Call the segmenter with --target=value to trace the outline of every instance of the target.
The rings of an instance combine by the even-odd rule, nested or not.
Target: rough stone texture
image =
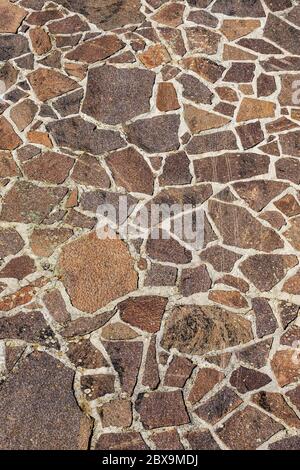
[[[253,369],[246,368],[242,366],[234,371],[231,376],[230,380],[230,384],[237,389],[239,393],[246,393],[249,391],[255,390],[263,387],[267,385],[271,380],[269,376],[261,372],[257,371]]]
[[[167,302],[167,298],[161,297],[143,296],[126,300],[119,304],[118,306],[122,320],[128,323],[132,326],[151,333],[156,333],[159,329]]]
[[[206,292],[210,289],[211,285],[211,280],[205,265],[203,265],[195,268],[183,269],[179,288],[182,295],[186,297],[194,294],[198,292]]]
[[[209,392],[213,389],[215,385],[222,381],[224,377],[223,373],[215,369],[209,368],[204,368],[199,370],[196,377],[189,395],[188,399],[193,405],[199,401]]]
[[[59,72],[52,70],[43,68],[39,68],[33,72],[29,75],[29,80],[34,92],[40,101],[46,101],[53,98],[75,89],[78,88],[77,82],[64,75]]]
[[[170,426],[170,424],[177,426],[184,424],[189,423],[189,417],[186,411],[182,395],[180,391],[175,391],[173,392],[154,392],[147,394],[141,394],[137,400],[136,409],[140,416],[142,422],[145,428],[148,429]]]
[[[208,400],[203,404],[198,407],[195,411],[198,416],[203,420],[211,424],[216,424],[219,420],[223,418],[242,403],[242,401],[234,391],[227,387],[224,387],[217,393]]]

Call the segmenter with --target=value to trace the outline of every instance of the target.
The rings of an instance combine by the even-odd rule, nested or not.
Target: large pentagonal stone
[[[88,75],[87,92],[83,105],[83,112],[102,122],[114,125],[128,120],[145,113],[150,110],[150,100],[155,79],[155,75],[153,72],[137,68],[129,69],[122,69],[107,65],[90,70]]]
[[[74,372],[55,358],[43,352],[34,352],[23,360],[17,370],[10,374],[8,378],[0,387],[0,416],[1,420],[0,437],[0,450],[87,450],[91,429],[91,422],[87,416],[83,414],[76,402],[73,391]]]
[[[118,239],[99,239],[95,233],[91,233],[76,240],[65,246],[62,251],[59,261],[58,268],[60,275],[70,297],[72,304],[79,309],[86,312],[93,313],[97,310],[103,307],[111,301],[120,297],[136,289],[137,285],[137,275],[133,267],[133,261],[125,243]]]

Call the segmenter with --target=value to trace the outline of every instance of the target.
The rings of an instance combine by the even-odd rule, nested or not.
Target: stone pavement
[[[0,449],[300,449],[300,273],[299,269],[300,225],[300,2],[295,0],[0,0],[0,186],[1,191],[0,234]],[[101,238],[96,232],[96,207],[107,202],[117,209],[120,195],[126,195],[131,204],[187,204],[204,209],[202,246],[196,249],[172,231],[172,238]]]

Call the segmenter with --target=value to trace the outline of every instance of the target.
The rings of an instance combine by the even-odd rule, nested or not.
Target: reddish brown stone
[[[20,171],[15,161],[14,160],[11,152],[8,152],[0,151],[0,178],[7,178],[16,176],[20,174]]]
[[[76,240],[70,243],[63,248],[60,258],[58,268],[64,284],[70,296],[72,303],[78,308],[86,312],[92,313],[104,306],[111,301],[128,293],[136,288],[137,277],[133,267],[133,263],[127,248],[124,242],[118,239],[98,239],[95,233],[91,233]],[[90,266],[87,272],[86,266]],[[101,290],[98,289],[101,284]]]
[[[0,278],[13,278],[21,280],[28,276],[28,275],[33,273],[36,269],[35,264],[33,259],[26,255],[24,255],[19,257],[11,259],[6,265],[5,267],[1,269],[0,274]]]
[[[194,431],[189,431],[185,436],[190,445],[193,450],[203,450],[207,451],[212,450],[220,450],[219,446],[212,436],[209,430],[198,430]]]
[[[264,30],[264,36],[268,39],[277,44],[287,51],[292,54],[297,54],[297,51],[299,51],[300,43],[300,31],[286,22],[282,19],[270,13],[268,16],[266,24]]]
[[[2,259],[10,255],[14,255],[18,253],[23,247],[25,243],[19,233],[15,230],[11,228],[4,228],[4,227],[0,229],[0,258]]]
[[[39,100],[46,101],[60,95],[75,89],[79,86],[77,82],[71,79],[57,71],[44,68],[40,68],[32,72],[28,77],[29,81],[33,89]]]
[[[249,285],[245,280],[229,274],[226,274],[220,278],[216,281],[215,280],[215,284],[219,284],[220,283],[237,289],[242,292],[246,293],[249,289]]]
[[[157,264],[151,264],[151,267],[149,271],[145,280],[145,286],[174,286],[176,282],[177,275],[177,271],[176,267],[170,266],[165,266]]]
[[[262,391],[252,396],[252,401],[266,411],[272,414],[283,421],[289,426],[293,428],[300,428],[300,420],[294,412],[288,405],[284,399],[284,397],[278,393],[274,393]]]
[[[196,103],[211,104],[213,96],[213,92],[210,89],[194,76],[186,74],[182,74],[177,80],[183,87],[182,96]]]
[[[107,340],[126,340],[133,339],[139,336],[139,334],[134,330],[123,323],[119,322],[115,322],[117,323],[111,323],[107,325],[102,329],[101,334],[102,337]]]
[[[252,153],[245,153],[241,154],[237,153],[228,153],[214,157],[203,158],[194,161],[194,167],[197,181],[208,181],[224,183],[226,182],[248,178],[262,174],[268,173],[269,163],[269,157],[265,155],[261,155]]]
[[[36,28],[30,30],[29,34],[32,45],[34,52],[38,55],[43,55],[50,51],[52,46],[50,38],[48,34],[44,29],[40,27],[36,27]]]
[[[265,366],[269,357],[270,352],[272,344],[272,340],[268,339],[255,344],[244,348],[235,353],[239,361],[243,362],[259,369]]]
[[[162,238],[157,239],[150,237],[147,242],[146,247],[147,252],[151,258],[159,261],[166,262],[170,262],[178,264],[185,264],[189,263],[192,259],[191,252],[182,246],[178,241],[171,237],[166,239]]]
[[[224,374],[216,369],[208,368],[201,368],[198,372],[189,395],[188,400],[193,404],[194,404],[201,400],[207,393],[213,389],[215,385],[221,382],[224,378]]]
[[[208,298],[214,302],[233,308],[237,308],[238,309],[243,308],[247,308],[248,304],[245,298],[237,291],[217,290],[209,291]]]
[[[114,314],[113,310],[99,314],[93,317],[81,317],[75,320],[70,322],[61,332],[62,336],[66,338],[70,338],[76,336],[83,336],[92,332],[100,328],[104,325],[111,319]]]
[[[109,34],[85,42],[77,47],[66,55],[67,59],[74,61],[84,62],[90,64],[107,58],[114,54],[120,50],[124,47],[124,43],[115,35]]]
[[[236,107],[230,103],[220,102],[219,104],[214,107],[214,111],[215,111],[222,114],[226,116],[233,117]]]
[[[268,252],[272,251],[283,246],[282,241],[275,231],[264,226],[244,208],[231,204],[226,204],[213,200],[209,202],[209,209],[211,217],[218,228],[223,238],[223,242],[228,245],[235,246],[246,249],[250,248],[257,249]],[[234,234],[232,229],[234,226]]]
[[[158,365],[157,361],[156,340],[156,336],[154,335],[151,340],[148,347],[145,364],[144,372],[142,382],[143,385],[150,388],[152,391],[158,387],[160,380]]]
[[[254,120],[255,119],[260,119],[267,118],[275,116],[275,112],[276,104],[270,101],[260,100],[253,98],[249,98],[247,97],[242,100],[237,117],[237,122]]]
[[[157,107],[160,111],[165,112],[171,111],[180,108],[177,97],[177,94],[173,84],[172,83],[168,83],[162,82],[163,83],[159,83],[157,94]]]
[[[226,44],[224,45],[223,54],[223,61],[242,61],[240,62],[247,61],[255,61],[257,58],[257,56],[251,53],[247,52],[240,48]],[[245,78],[247,83],[247,73],[251,74],[250,73],[250,67],[246,67],[242,72],[242,73],[246,77],[240,81],[245,82]],[[232,70],[233,71],[235,67],[231,67],[230,72],[233,78],[232,82],[237,82],[235,81],[239,78],[233,76],[232,74]],[[237,65],[235,69],[238,69]],[[226,81],[229,81],[227,77]]]
[[[216,271],[223,272],[231,272],[235,264],[240,258],[241,256],[232,251],[224,248],[218,245],[214,245],[201,252],[200,257],[204,262],[208,262],[213,266]]]
[[[251,406],[248,406],[244,409],[236,413],[225,422],[222,428],[217,431],[218,436],[222,439],[229,448],[235,450],[254,450],[283,428],[282,426],[267,415],[263,413]]]
[[[71,175],[73,180],[81,184],[104,188],[110,188],[110,181],[108,176],[106,172],[99,162],[97,158],[87,154],[85,154],[78,158],[75,164]]]
[[[273,94],[276,90],[276,84],[275,79],[273,76],[262,73],[261,73],[257,79],[257,96],[260,97],[269,96]]]
[[[178,434],[176,430],[172,430],[165,431],[151,435],[151,440],[155,445],[156,450],[182,450],[184,449],[183,445],[182,445]]]
[[[12,108],[10,112],[10,116],[12,120],[16,125],[20,131],[24,130],[33,120],[38,110],[37,106],[32,100],[28,99],[17,104]]]
[[[284,214],[288,217],[292,217],[300,214],[300,205],[299,203],[293,195],[289,194],[288,194],[284,196],[279,200],[275,202],[274,201],[274,205]]]
[[[295,347],[300,340],[300,327],[296,325],[291,325],[280,338],[280,344],[287,346],[294,347]]]
[[[96,444],[95,449],[98,450],[118,450],[116,451],[125,450],[131,450],[129,451],[138,450],[144,450],[148,449],[148,447],[143,440],[140,434],[136,432],[129,432],[125,433],[124,432],[120,433],[112,433],[102,434]]]
[[[240,197],[244,199],[251,208],[259,212],[267,205],[277,196],[281,193],[287,188],[287,184],[281,182],[265,180],[254,180],[256,181],[239,182],[234,184],[233,187]]]
[[[163,45],[159,44],[153,46],[151,46],[144,52],[138,55],[139,60],[143,63],[144,66],[150,69],[158,67],[165,63],[167,63],[170,61],[170,57],[167,50]]]
[[[278,311],[282,324],[283,328],[286,329],[288,325],[296,319],[298,315],[299,307],[299,306],[289,302],[283,301],[282,301],[278,303]]]
[[[182,357],[174,356],[169,366],[165,376],[164,383],[165,386],[183,388],[186,382],[192,373],[195,366],[189,359]]]
[[[49,148],[51,148],[53,147],[52,142],[47,132],[32,130],[34,131],[29,131],[27,134],[27,138],[29,142],[41,145],[42,146]]]
[[[246,3],[239,0],[217,0],[213,6],[212,12],[217,13],[223,13],[224,15],[242,17],[247,17],[258,18],[265,17],[265,13],[260,0],[255,0],[251,2],[251,4]]]
[[[258,389],[268,384],[271,380],[269,376],[261,372],[241,366],[236,370],[232,374],[230,378],[230,384],[234,387],[241,393],[246,393],[250,391]]]
[[[214,54],[217,52],[219,43],[221,38],[220,34],[214,32],[206,28],[201,26],[196,26],[198,27],[193,27],[185,28],[189,49],[191,51],[197,50],[201,53],[208,54]]]
[[[117,373],[118,373],[122,391],[127,393],[130,395],[133,393],[136,383],[141,363],[143,351],[143,343],[139,342],[131,342],[119,341],[117,342],[103,342],[103,344]]]
[[[161,186],[177,185],[184,184],[188,184],[192,181],[192,176],[189,169],[190,161],[185,152],[181,151],[181,152],[171,154],[166,157],[165,162],[163,167],[163,171],[159,178],[159,182]]]
[[[296,257],[291,255],[261,254],[251,256],[241,264],[240,269],[245,276],[255,285],[255,287],[261,291],[269,291],[283,279],[288,271],[290,269],[298,264],[298,261]]]
[[[130,325],[151,333],[155,333],[159,330],[167,302],[167,299],[163,297],[153,296],[143,296],[125,300],[118,305],[118,306],[122,320],[130,324]]]
[[[265,0],[265,2],[268,7],[271,11],[278,11],[290,8],[292,5],[292,4],[291,0]],[[292,13],[291,11],[289,15]]]
[[[66,155],[53,152],[45,152],[32,159],[22,164],[22,168],[26,176],[30,179],[44,182],[48,182],[54,184],[60,184],[64,182],[68,175],[74,163],[73,159]]]
[[[162,28],[158,28],[158,30],[163,39],[166,44],[171,50],[173,54],[181,57],[185,55],[186,51],[185,44],[180,30],[174,28],[164,27]],[[166,50],[163,50],[161,55],[165,56],[164,62],[170,62],[170,58],[165,54]]]
[[[183,19],[184,5],[183,5],[179,3],[171,3],[173,4],[166,5],[162,7],[159,11],[152,16],[152,19],[161,24],[176,28],[177,27],[181,24]]]
[[[73,15],[73,16],[63,19],[55,21],[52,21],[48,26],[49,31],[53,34],[73,34],[84,31],[87,31],[89,28],[86,22],[83,21],[79,16],[80,15]]]
[[[12,126],[9,122],[5,117],[1,116],[0,119],[0,150],[13,150],[19,146],[22,142],[21,140],[14,130]]]
[[[115,377],[114,375],[108,375],[100,374],[98,375],[85,375],[81,377],[81,389],[85,396],[86,400],[93,400],[106,395],[114,393],[114,389]]]
[[[273,443],[269,444],[269,449],[272,450],[282,450],[286,451],[291,450],[298,450],[300,445],[300,438],[297,436],[293,436],[285,438],[284,438],[280,440]]]
[[[175,307],[168,319],[162,341],[162,347],[167,350],[174,348],[183,353],[201,355],[209,352],[215,350],[223,349],[247,342],[253,338],[249,321],[240,316],[214,306],[201,306],[187,305],[183,306]]]
[[[275,353],[271,362],[272,369],[276,377],[278,384],[282,387],[286,386],[299,380],[300,376],[300,362],[298,356],[297,350],[287,350],[280,350]]]
[[[66,353],[72,363],[77,367],[83,367],[89,369],[99,368],[108,366],[108,364],[102,353],[87,339],[80,339],[75,341],[68,343],[68,349]]]
[[[286,393],[287,396],[295,407],[299,410],[300,410],[300,386],[297,386],[296,388]]]
[[[286,223],[286,221],[284,217],[277,211],[266,211],[260,215],[260,217],[261,219],[266,221],[274,228],[278,230],[280,230]]]
[[[66,117],[66,116],[74,114],[78,114],[80,110],[81,103],[84,93],[82,89],[79,89],[74,92],[64,95],[56,100],[53,104],[54,107],[62,117]]]
[[[43,301],[51,316],[59,323],[65,323],[71,319],[64,300],[59,290],[55,289],[45,293],[43,297]]]
[[[237,132],[239,136],[244,149],[248,149],[254,147],[264,140],[264,135],[259,121],[256,122],[243,125],[237,127]]]
[[[77,227],[89,229],[93,229],[97,223],[97,219],[95,216],[94,218],[86,216],[79,212],[73,209],[72,209],[70,210],[69,210],[64,220],[64,222],[72,227]]]
[[[255,314],[256,322],[256,332],[258,337],[260,338],[270,334],[274,333],[278,327],[277,321],[267,300],[268,299],[258,297],[252,300],[252,306]]]
[[[235,40],[250,33],[261,26],[260,20],[253,20],[245,19],[247,20],[239,19],[224,19],[220,30],[225,37],[230,41]]]
[[[222,132],[217,132],[206,135],[193,136],[187,146],[186,150],[188,154],[196,155],[205,153],[210,152],[218,152],[224,150],[235,150],[238,148],[236,138],[232,131],[220,131]]]
[[[300,274],[298,271],[298,273],[287,280],[284,284],[282,290],[284,292],[286,292],[293,295],[299,295],[300,293]]]
[[[137,399],[136,404],[136,409],[139,414],[145,429],[150,429],[171,426],[177,426],[189,423],[190,420],[185,407],[181,390],[172,392],[152,392],[148,394],[140,394]]]
[[[192,134],[196,134],[201,132],[207,130],[218,128],[225,126],[231,120],[218,114],[214,113],[201,109],[195,107],[191,105],[184,105],[184,118]]]
[[[282,158],[275,163],[276,175],[278,179],[284,179],[292,182],[296,184],[300,184],[300,162],[298,159],[290,158]]]
[[[207,11],[203,10],[195,10],[197,11],[192,11],[190,12],[188,18],[187,16],[187,20],[193,22],[197,24],[201,24],[212,28],[216,28],[218,25],[218,19]]]
[[[130,426],[132,422],[132,410],[131,401],[124,399],[116,399],[104,404],[99,410],[99,414],[104,428],[107,427],[113,426],[125,428]]]
[[[211,280],[205,265],[194,268],[184,269],[182,272],[179,288],[181,294],[185,297],[192,295],[199,292],[206,292],[210,289],[211,285]]]
[[[128,191],[150,194],[153,194],[154,178],[150,167],[140,153],[136,151],[132,146],[128,148],[111,154],[105,159],[112,173],[116,184],[123,187]]]
[[[196,57],[190,57],[182,60],[182,63],[185,68],[194,72],[209,82],[214,83],[221,78],[225,69],[223,66],[206,58]]]
[[[52,255],[56,249],[58,247],[67,240],[73,235],[73,230],[65,228],[43,229],[36,228],[33,232],[31,236],[30,241],[31,248],[34,254],[38,256],[44,257],[48,257]]]
[[[244,62],[246,63],[233,63],[227,72],[223,80],[227,82],[248,83],[253,81],[254,76],[255,66],[254,64],[248,63]]]
[[[207,422],[211,424],[216,424],[220,419],[224,418],[227,414],[231,412],[243,402],[236,393],[232,390],[226,386],[218,392],[195,410],[195,413],[202,419]]]

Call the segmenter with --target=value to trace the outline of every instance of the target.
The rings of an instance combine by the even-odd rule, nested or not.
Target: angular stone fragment
[[[268,254],[259,254],[251,256],[241,263],[240,268],[242,272],[255,286],[255,287],[261,291],[269,291],[282,280],[290,269],[298,264],[298,261],[296,257],[292,255]]]
[[[130,395],[133,393],[136,383],[141,363],[143,350],[143,343],[139,342],[131,342],[119,341],[117,342],[103,342],[103,344],[117,373],[118,373],[122,392],[126,392]]]
[[[97,155],[101,155],[105,152],[114,150],[125,146],[125,142],[120,136],[119,132],[106,129],[101,129],[77,116],[78,117],[73,117],[51,122],[46,126],[48,131],[52,134],[54,139],[59,147],[67,147],[79,151],[83,151]]]
[[[182,445],[177,431],[172,429],[170,430],[157,433],[151,436],[151,441],[155,443],[155,448],[158,450],[184,450],[183,445]]]
[[[5,117],[1,116],[0,119],[0,150],[13,150],[19,146],[22,142],[19,136],[17,135],[12,126],[9,122]]]
[[[297,386],[297,387],[291,390],[286,394],[294,406],[299,410],[300,410],[300,386]]]
[[[283,328],[286,329],[288,325],[296,319],[298,315],[299,307],[298,305],[289,302],[283,301],[282,301],[278,303],[278,313],[279,313]]]
[[[178,264],[184,264],[189,263],[192,259],[191,252],[184,247],[176,240],[173,237],[161,238],[156,239],[150,235],[147,242],[146,247],[147,252],[151,258],[159,261],[166,262],[170,262]]]
[[[82,339],[74,341],[68,343],[68,349],[66,353],[72,363],[77,367],[83,367],[87,369],[92,369],[96,368],[107,367],[108,364],[103,355],[88,339]]]
[[[230,41],[232,41],[247,35],[256,29],[260,27],[261,24],[259,20],[247,19],[246,20],[240,19],[224,19],[220,30],[223,35]]]
[[[220,115],[215,113],[209,112],[205,110],[197,108],[191,105],[185,105],[184,110],[184,117],[187,124],[190,130],[194,134],[199,133],[203,131],[217,128],[222,127],[228,123],[231,120]]]
[[[177,94],[173,84],[169,83],[161,82],[158,87],[157,96],[157,107],[160,111],[165,112],[166,112],[179,109],[180,107],[177,97]]]
[[[234,387],[241,393],[246,393],[250,391],[258,389],[268,384],[272,380],[269,376],[261,372],[248,368],[242,366],[235,370],[232,374],[230,378],[230,384]]]
[[[122,320],[128,323],[132,326],[151,333],[157,332],[160,328],[160,326],[167,302],[167,299],[163,297],[153,296],[143,296],[125,300],[118,305],[118,306]]]
[[[254,344],[239,350],[236,354],[237,359],[243,362],[259,369],[265,366],[269,357],[270,352],[272,344],[272,339],[268,339]]]
[[[242,63],[237,62],[239,63],[233,63],[227,72],[223,80],[226,82],[248,83],[252,82],[254,77],[255,65],[250,63],[245,62],[245,63],[240,62]]]
[[[68,311],[64,300],[59,290],[55,289],[45,293],[43,297],[43,301],[47,309],[52,317],[59,323],[65,323],[70,320],[70,315]]]
[[[4,228],[4,227],[0,229],[0,260],[10,255],[14,255],[18,253],[23,247],[25,243],[22,238],[17,231],[11,228]]]
[[[27,13],[25,9],[13,4],[7,0],[1,0],[0,5],[0,33],[16,33],[24,18],[26,17]]]
[[[86,22],[83,21],[79,16],[80,15],[73,15],[73,16],[63,19],[55,21],[52,21],[48,26],[50,33],[55,34],[74,34],[79,32],[88,30],[89,28]]]
[[[70,93],[59,98],[53,104],[53,106],[58,112],[62,117],[65,117],[72,114],[78,114],[80,110],[81,101],[83,97],[84,93],[82,89],[79,89],[74,92]]]
[[[0,179],[4,178],[8,178],[20,175],[20,171],[15,161],[11,152],[1,151],[0,152]]]
[[[62,336],[66,338],[70,338],[76,336],[83,336],[92,332],[100,328],[104,325],[111,319],[114,314],[114,311],[108,311],[92,317],[81,317],[74,320],[69,323],[61,332]]]
[[[300,339],[300,327],[295,324],[291,325],[281,337],[280,340],[280,344],[281,344],[286,346],[295,347]]]
[[[214,302],[233,308],[247,308],[248,304],[245,298],[237,291],[214,290],[209,292],[208,298]]]
[[[157,264],[151,264],[151,267],[149,271],[145,280],[145,286],[174,286],[176,282],[177,275],[177,271],[176,267],[170,266],[165,266]]]
[[[181,57],[185,55],[186,51],[185,44],[180,30],[173,28],[164,27],[158,29],[161,36],[166,44],[171,50],[173,54]],[[163,61],[165,63],[170,63],[170,58],[165,48],[160,53],[156,52],[158,59],[155,60]],[[149,59],[153,61],[154,57],[148,57],[148,65],[150,65]]]
[[[58,247],[66,241],[73,235],[73,230],[66,228],[62,227],[60,228],[48,229],[38,228],[34,229],[30,238],[30,245],[33,252],[36,256],[46,257],[50,257]]]
[[[269,444],[269,449],[277,451],[281,450],[285,451],[298,450],[300,445],[300,438],[297,436],[291,436],[282,439],[273,443]]]
[[[126,340],[133,339],[139,336],[139,334],[134,330],[123,323],[121,322],[117,322],[115,323],[111,323],[107,325],[102,329],[101,334],[102,337],[107,340]]]
[[[254,54],[247,52],[240,48],[226,44],[224,45],[223,54],[223,61],[254,61],[258,58]],[[238,80],[238,77],[235,77],[232,75],[234,81]],[[246,72],[245,70],[244,73]]]
[[[18,57],[22,55],[30,52],[28,41],[23,35],[11,34],[9,35],[1,34],[0,39],[0,61],[6,61]]]
[[[75,161],[70,157],[66,155],[53,152],[45,152],[32,159],[26,162],[22,165],[22,169],[25,175],[30,179],[38,181],[47,182],[54,184],[60,184],[64,182],[68,175]]]
[[[281,158],[275,163],[276,175],[278,179],[284,179],[292,182],[298,184],[300,183],[300,162],[298,159],[290,158]]]
[[[207,393],[213,389],[215,385],[221,382],[224,378],[224,374],[216,369],[210,368],[201,368],[197,374],[189,395],[188,400],[193,404],[194,404],[201,400]]]
[[[71,177],[76,182],[85,185],[106,188],[110,188],[110,180],[104,168],[100,164],[97,158],[87,154],[83,154],[77,160],[74,166]]]
[[[193,27],[185,28],[190,52],[191,51],[197,50],[198,52],[206,54],[214,54],[217,52],[219,43],[221,38],[220,34],[214,32],[206,28],[201,26]]]
[[[165,376],[164,383],[165,386],[183,388],[186,382],[192,373],[195,366],[189,359],[182,357],[174,356],[169,366]]]
[[[215,157],[202,158],[198,160],[194,160],[194,167],[197,181],[207,181],[225,183],[236,180],[239,180],[259,175],[268,173],[269,163],[269,157],[266,155],[251,153],[228,153]]]
[[[277,196],[281,193],[287,188],[287,184],[282,182],[265,180],[254,180],[256,181],[251,181],[234,183],[233,187],[240,197],[255,211],[259,212],[263,209]]]
[[[46,101],[60,95],[75,89],[79,87],[78,83],[75,81],[57,71],[49,69],[44,68],[40,68],[32,72],[28,77],[29,81],[33,89],[39,100]]]
[[[251,50],[257,53],[264,54],[282,54],[282,51],[269,42],[262,39],[254,38],[243,38],[238,41],[237,44],[243,47]]]
[[[226,386],[218,392],[195,410],[196,414],[202,419],[211,424],[216,424],[219,420],[223,418],[237,407],[243,402],[236,393],[228,387]]]
[[[300,377],[300,362],[298,358],[298,351],[291,349],[277,351],[273,357],[271,364],[272,369],[276,377],[278,384],[282,387],[298,381]]]
[[[267,300],[268,299],[257,297],[252,300],[252,306],[255,314],[256,322],[256,332],[258,337],[261,338],[267,335],[274,333],[278,327],[277,321]]]
[[[91,428],[91,422],[82,412],[76,402],[73,392],[73,387],[74,372],[55,358],[43,352],[34,352],[21,361],[19,368],[11,374],[6,382],[2,385],[0,393],[1,397],[0,413],[3,418],[3,424],[0,436],[1,448],[11,450],[87,450]]]
[[[14,278],[19,280],[23,279],[34,272],[35,272],[35,264],[33,259],[26,255],[24,255],[19,257],[11,259],[6,265],[0,272],[0,278]]]
[[[226,284],[225,285],[236,288],[240,291],[245,293],[249,291],[249,284],[244,280],[235,276],[228,274],[226,274],[220,278],[216,281],[216,285],[218,283]]]
[[[289,194],[287,194],[277,201],[273,203],[280,211],[288,217],[293,217],[300,214],[300,205],[299,203],[293,195]]]
[[[203,450],[205,451],[220,450],[219,446],[212,436],[209,430],[197,430],[195,431],[189,431],[185,436],[190,445],[193,450]]]
[[[265,13],[260,0],[252,0],[251,3],[246,2],[239,0],[217,0],[213,6],[212,11],[214,13],[221,13],[228,16],[247,17],[258,18],[265,17]]]
[[[149,387],[152,391],[158,387],[160,380],[158,365],[157,360],[156,341],[156,337],[157,336],[153,335],[149,344],[147,352],[142,383],[144,386]]]
[[[292,54],[298,54],[300,45],[300,31],[282,19],[270,13],[267,19],[264,30],[264,36],[268,39],[277,44],[287,51]]]
[[[115,35],[110,34],[98,37],[98,38],[87,41],[81,44],[66,55],[66,58],[72,61],[77,61],[86,63],[91,64],[98,61],[106,59],[120,50],[124,47],[124,43]]]
[[[161,44],[155,44],[157,45],[151,46],[144,52],[138,55],[139,60],[141,61],[144,66],[150,69],[152,69],[161,66],[161,65],[169,62],[170,61],[170,57],[166,48]]]
[[[248,342],[253,338],[249,321],[237,315],[217,307],[211,306],[198,306],[188,305],[174,308],[167,322],[162,340],[162,347],[168,350],[174,347],[184,354],[192,354],[201,355],[214,350],[224,349],[239,344]]]
[[[276,106],[274,102],[268,101],[260,100],[253,98],[243,98],[242,103],[241,103],[237,117],[237,122],[253,120],[254,119],[261,119],[275,116],[275,110]]]
[[[264,135],[259,121],[256,122],[243,125],[237,127],[236,129],[239,136],[244,149],[246,150],[251,148],[255,146],[264,140]]]
[[[193,22],[197,24],[202,24],[209,27],[214,28],[218,27],[218,19],[207,11],[203,10],[198,10],[194,11],[191,11],[188,17],[187,16],[187,20]]]
[[[177,27],[181,24],[182,24],[183,17],[184,7],[185,6],[180,3],[171,3],[173,4],[168,4],[164,6],[156,13],[152,16],[152,19],[161,24],[176,28]]]
[[[111,154],[105,159],[111,171],[116,184],[125,188],[127,191],[151,194],[153,193],[154,177],[150,167],[140,153],[136,151],[134,147],[129,147],[126,149]]]
[[[174,114],[169,114],[164,116],[157,116],[150,118],[138,120],[124,127],[129,142],[136,145],[143,150],[149,153],[159,153],[173,151],[178,149],[179,145],[178,133],[180,120],[179,116]]]
[[[231,131],[222,131],[205,135],[193,136],[186,148],[188,154],[196,155],[209,152],[218,152],[224,150],[235,150],[238,148],[235,134]]]
[[[98,238],[95,233],[91,233],[76,240],[63,247],[59,261],[58,268],[64,284],[70,296],[72,302],[74,306],[85,312],[94,313],[97,309],[101,308],[111,301],[128,293],[136,288],[137,277],[133,267],[133,263],[127,248],[124,242],[118,239],[108,239],[102,240]],[[85,269],[88,265],[89,269]]]
[[[283,286],[282,291],[294,295],[299,295],[300,293],[300,272],[297,273],[286,281]]]
[[[182,64],[186,69],[191,70],[209,82],[214,83],[221,78],[226,68],[217,63],[206,58],[198,57],[189,57],[182,60]]]
[[[271,11],[278,11],[287,9],[291,7],[292,5],[292,4],[291,0],[265,0],[265,2],[268,7]],[[292,13],[291,11],[289,15]]]
[[[152,392],[148,394],[140,394],[137,399],[136,404],[136,409],[139,414],[145,429],[150,429],[171,426],[177,426],[189,423],[190,421],[189,417],[187,413],[183,399],[182,392],[178,390],[173,392]]]
[[[160,186],[164,186],[185,184],[189,184],[192,180],[192,176],[189,169],[190,161],[185,152],[180,152],[171,154],[166,157],[165,162],[163,167],[163,171],[159,178]]]
[[[24,130],[33,120],[38,110],[37,105],[31,100],[29,99],[17,104],[11,109],[10,116],[13,121],[16,125],[20,131]]]
[[[138,450],[145,450],[149,449],[138,432],[128,432],[126,433],[123,432],[119,433],[110,433],[102,434],[96,444],[95,450],[118,450],[116,451],[125,450],[131,450],[129,451]]]
[[[267,415],[263,413],[251,406],[247,406],[247,407],[231,416],[217,432],[218,436],[222,439],[229,448],[235,450],[254,450],[283,428],[282,426]]]
[[[244,208],[231,204],[225,204],[211,199],[209,202],[209,211],[212,218],[219,230],[223,239],[223,241],[226,245],[235,246],[246,249],[251,248],[263,251],[270,252],[278,248],[283,248],[283,242],[274,230],[265,227]],[[232,229],[234,226],[234,234]]]
[[[32,45],[34,52],[38,55],[43,55],[50,51],[52,47],[51,41],[48,34],[43,28],[39,27],[36,28],[32,29],[31,29],[29,33]]]
[[[177,80],[183,87],[183,91],[182,96],[196,103],[211,104],[213,96],[213,92],[210,89],[194,76],[186,74],[182,74]]]
[[[195,268],[183,269],[179,287],[181,294],[185,297],[192,295],[199,292],[206,292],[210,289],[211,285],[211,280],[205,265],[203,265]]]
[[[87,91],[83,105],[82,111],[98,121],[114,125],[131,119],[150,110],[150,100],[155,77],[153,72],[136,68],[126,69],[122,69],[107,65],[100,67],[89,70],[88,78]],[[106,99],[109,95],[110,99]]]
[[[25,181],[19,181],[11,188],[4,198],[1,214],[1,220],[28,223],[40,223],[65,196],[67,191],[66,188],[60,187],[55,188],[49,187],[40,187],[29,182]]]
[[[118,399],[104,404],[99,410],[99,414],[104,428],[107,427],[113,426],[125,428],[130,426],[132,422],[132,417],[131,402],[125,399]]]
[[[85,396],[86,400],[93,400],[104,396],[110,394],[114,393],[115,389],[114,385],[115,381],[115,375],[108,375],[100,374],[98,375],[85,375],[81,377],[81,389]]]
[[[268,96],[272,94],[276,91],[276,84],[275,79],[273,76],[262,73],[261,73],[257,79],[257,96],[260,97]]]
[[[204,262],[208,262],[213,266],[216,271],[223,272],[231,272],[235,264],[240,258],[241,256],[232,251],[226,249],[220,246],[214,245],[201,252],[200,257]]]

